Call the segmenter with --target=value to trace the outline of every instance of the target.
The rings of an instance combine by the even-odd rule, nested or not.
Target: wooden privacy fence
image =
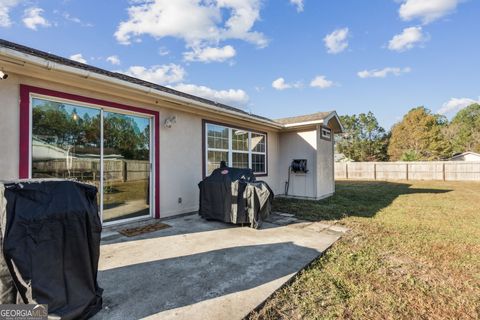
[[[335,179],[366,180],[432,180],[455,181],[480,181],[480,162],[439,161],[437,162],[359,162],[335,163]]]
[[[100,172],[100,161],[97,159],[73,159],[70,167],[64,159],[60,160],[38,160],[32,162],[32,170],[36,176],[47,177],[53,177],[76,178],[83,181],[90,180],[94,181],[98,179]],[[104,159],[104,176],[106,180],[114,182],[123,181],[135,181],[148,179],[150,171],[150,165],[149,161],[133,160]]]

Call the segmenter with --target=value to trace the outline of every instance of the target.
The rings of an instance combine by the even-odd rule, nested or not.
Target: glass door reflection
[[[150,118],[104,111],[103,124],[103,209],[103,221],[107,222],[150,215],[151,162],[150,157]]]
[[[100,135],[101,131],[101,110],[92,108],[45,100],[38,98],[32,98],[32,159],[31,166],[32,178],[63,178],[74,179],[100,187],[101,153]]]

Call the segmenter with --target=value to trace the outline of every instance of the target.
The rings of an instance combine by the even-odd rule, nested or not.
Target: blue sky
[[[451,117],[461,108],[480,99],[479,68],[480,1],[476,0],[202,0],[152,0],[118,1],[66,0],[60,1],[0,0],[0,37],[5,39],[104,68],[125,73],[243,108],[254,113],[275,118],[335,109],[340,115],[372,111],[387,129],[413,107],[422,105]]]

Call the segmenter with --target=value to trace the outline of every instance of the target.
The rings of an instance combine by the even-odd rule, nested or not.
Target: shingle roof
[[[135,84],[161,91],[181,97],[207,104],[227,110],[236,112],[262,120],[274,122],[273,120],[265,117],[249,113],[243,110],[207,99],[192,95],[163,86],[119,73],[110,71],[75,61],[59,56],[25,46],[2,39],[0,39],[0,47],[4,47],[10,49],[23,53],[48,60],[55,63],[80,69],[129,82]]]
[[[329,112],[319,112],[311,114],[298,116],[290,117],[286,118],[276,119],[274,121],[284,125],[290,124],[307,122],[314,121],[318,121],[323,120],[333,113],[333,111]]]

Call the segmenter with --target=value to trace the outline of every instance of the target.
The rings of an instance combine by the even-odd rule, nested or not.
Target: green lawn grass
[[[480,183],[454,182],[337,182],[335,196],[319,201],[292,200],[277,198],[274,203],[274,210],[294,214],[303,219],[343,224],[352,230],[308,268],[300,273],[291,284],[275,293],[260,310],[250,315],[251,319],[480,319]]]

